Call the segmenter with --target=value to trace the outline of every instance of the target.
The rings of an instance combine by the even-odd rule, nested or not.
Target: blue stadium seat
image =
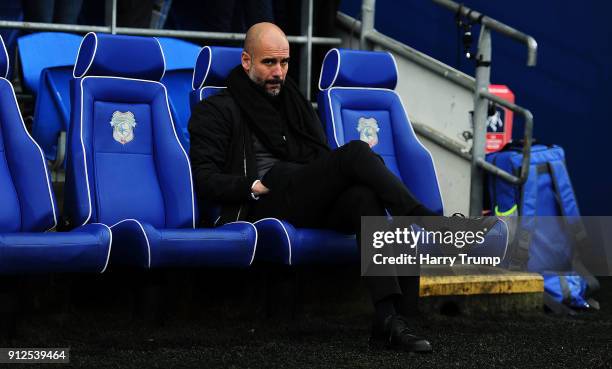
[[[23,36],[18,39],[18,48],[24,80],[23,81],[25,89],[34,94],[38,94],[38,90],[41,73],[45,68],[70,66],[74,65],[79,45],[83,37],[72,34],[57,32],[41,32]]]
[[[341,146],[353,140],[369,141],[373,150],[383,158],[388,168],[399,177],[417,198],[430,209],[440,214],[443,212],[443,204],[433,159],[430,153],[418,139],[408,118],[400,97],[394,89],[397,82],[397,68],[393,56],[386,52],[359,51],[346,49],[332,49],[327,54],[324,60],[319,82],[318,106],[321,119],[325,127],[329,143],[332,148]]]
[[[68,142],[65,207],[69,222],[74,225],[100,222],[111,225],[115,239],[110,265],[123,265],[147,268],[201,266],[246,267],[252,263],[257,242],[257,232],[252,223],[236,222],[213,229],[197,229],[197,210],[188,156],[178,139],[169,108],[166,87],[159,81],[164,73],[163,51],[155,38],[88,33],[82,41],[75,67],[73,111]],[[126,58],[125,50],[130,50],[130,56]]]
[[[348,235],[329,230],[297,228],[285,221],[274,218],[267,218],[255,222],[258,232],[258,240],[257,260],[293,265],[328,264],[353,264],[358,262],[359,258],[356,243],[355,235]],[[220,91],[225,88],[225,81],[231,70],[240,64],[242,48],[220,47],[213,47],[205,46],[199,54],[193,77],[192,105]],[[215,212],[209,209],[208,213]]]
[[[17,102],[13,88],[9,81],[5,78],[8,70],[8,61],[2,37],[0,39],[1,48],[0,55],[0,132],[0,274],[44,273],[53,272],[103,272],[107,266],[111,249],[112,235],[109,227],[101,224],[89,224],[65,233],[52,232],[58,223],[58,214],[43,152],[26,130]]]
[[[184,147],[188,149],[188,137],[187,126],[191,113],[189,95],[192,85],[193,67],[200,51],[201,47],[192,43],[176,39],[174,38],[158,38],[165,56],[165,73],[161,81],[166,86],[168,93],[170,107],[179,138]]]
[[[331,230],[303,228],[296,228],[286,221],[273,218],[265,218],[254,223],[257,228],[259,237],[259,248],[257,252],[257,260],[296,266],[303,265],[324,265],[357,264],[360,259],[355,235],[341,233]]]
[[[58,167],[64,163],[65,141],[60,139],[63,133],[67,132],[71,107],[70,98],[70,81],[72,78],[72,73],[73,65],[63,67],[55,67],[43,69],[40,80],[39,93],[36,97],[36,101],[32,126],[32,134],[43,150],[45,154],[46,159],[57,163],[54,165]]]
[[[46,32],[24,35],[18,39],[18,46],[24,80],[24,87],[35,95],[36,99],[32,130],[32,135],[44,151],[47,160],[56,161],[56,166],[63,165],[63,154],[65,147],[58,147],[58,145],[65,145],[65,142],[58,142],[62,132],[66,132],[69,123],[70,105],[70,83],[74,63],[80,42],[82,37],[73,34]],[[56,156],[59,148],[61,157]]]
[[[201,50],[197,58],[193,74],[192,91],[190,95],[190,101],[192,107],[199,102],[213,95],[226,88],[225,81],[232,69],[241,64],[241,58],[242,48],[234,47],[218,47],[204,46]]]
[[[333,48],[325,56],[319,82],[318,106],[321,119],[325,127],[330,147],[338,147],[353,140],[361,140],[369,143],[373,151],[380,155],[389,169],[399,177],[421,203],[438,214],[443,214],[443,202],[432,155],[416,136],[399,95],[394,89],[398,78],[396,62],[389,52],[362,51]],[[471,256],[505,256],[508,245],[508,228],[504,222],[500,221],[487,234],[485,243],[486,247],[474,248],[471,252]],[[440,251],[436,244],[421,244],[419,251],[437,255]]]

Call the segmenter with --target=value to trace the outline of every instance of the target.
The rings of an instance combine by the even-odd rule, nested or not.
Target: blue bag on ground
[[[576,308],[588,308],[587,295],[597,287],[597,280],[588,274],[577,258],[576,252],[586,240],[586,233],[580,220],[580,215],[574,191],[566,168],[564,150],[557,145],[532,145],[528,180],[521,186],[514,185],[494,175],[489,175],[488,184],[492,211],[499,216],[521,216],[519,231],[512,245],[510,258],[507,258],[505,266],[511,269],[526,270],[543,274],[547,301],[554,301]],[[509,144],[501,151],[487,155],[487,161],[515,175],[519,175],[523,157],[521,145]]]

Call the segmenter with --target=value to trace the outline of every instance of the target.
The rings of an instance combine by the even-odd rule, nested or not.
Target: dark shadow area
[[[442,314],[426,314],[414,323],[414,331],[428,337],[434,345],[434,354],[425,356],[415,356],[398,352],[372,351],[368,347],[370,309],[368,299],[353,268],[339,267],[289,269],[258,266],[249,270],[189,270],[142,273],[130,271],[115,271],[102,276],[72,275],[2,278],[2,315],[7,318],[12,306],[19,309],[12,314],[17,318],[16,331],[9,332],[11,320],[3,320],[0,347],[70,347],[71,367],[105,368],[234,367],[399,367],[416,366],[425,368],[458,367],[518,367],[607,368],[612,359],[612,278],[601,278],[601,289],[596,296],[602,304],[602,311],[584,311],[573,317],[551,315],[540,312],[519,314],[460,314],[458,307],[450,303],[442,309]]]

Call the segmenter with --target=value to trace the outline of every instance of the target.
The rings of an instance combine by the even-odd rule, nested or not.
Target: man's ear
[[[244,70],[248,72],[250,70],[252,61],[251,57],[247,52],[243,50],[241,54],[241,63],[242,65]]]

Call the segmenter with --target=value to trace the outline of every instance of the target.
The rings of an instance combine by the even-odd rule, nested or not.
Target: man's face
[[[255,83],[260,86],[271,96],[276,96],[280,93],[285,80],[288,69],[289,61],[289,46],[287,40],[283,37],[279,37],[276,35],[263,35],[255,44],[250,54],[244,50],[242,54],[242,64],[250,79]]]

